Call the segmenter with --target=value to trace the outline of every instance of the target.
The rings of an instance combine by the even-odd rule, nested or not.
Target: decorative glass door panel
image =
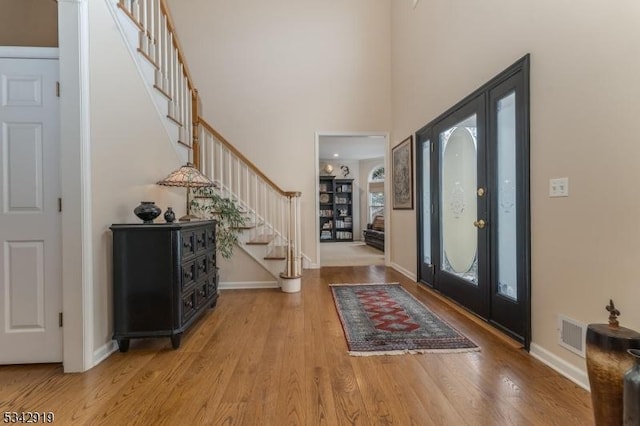
[[[477,230],[474,224],[477,218],[477,203],[476,199],[477,177],[477,116],[475,114],[440,133],[441,171],[441,204],[440,215],[441,231],[440,266],[441,270],[455,275],[473,285],[478,285],[478,239]]]
[[[495,188],[490,222],[492,223],[491,239],[492,251],[491,292],[491,321],[526,343],[529,330],[529,258],[528,189],[529,185],[528,164],[528,139],[526,122],[524,81],[521,76],[514,75],[492,88],[489,93],[489,136],[492,142],[493,154],[489,165],[494,171],[491,186]]]
[[[423,166],[422,171],[422,193],[424,194],[422,207],[424,214],[422,215],[423,239],[422,262],[430,268],[433,262],[431,252],[431,193],[430,189],[431,181],[430,177],[431,169],[430,165],[431,159],[431,144],[429,139],[422,144],[422,162]]]
[[[517,219],[516,190],[517,186],[516,163],[516,95],[514,90],[496,102],[497,156],[497,208],[498,219],[497,217],[496,229],[498,242],[497,253],[497,263],[498,293],[513,300],[518,300],[517,277]]]

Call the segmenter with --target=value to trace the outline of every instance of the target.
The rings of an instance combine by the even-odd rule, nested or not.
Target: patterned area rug
[[[437,316],[397,283],[387,283],[383,284],[330,284],[336,306],[344,331],[350,355],[358,356],[381,355],[393,355],[411,353],[456,352],[479,351],[478,346]]]

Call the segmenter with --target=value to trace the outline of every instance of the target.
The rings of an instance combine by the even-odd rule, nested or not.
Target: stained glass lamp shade
[[[164,179],[157,182],[158,185],[171,186],[186,187],[187,189],[186,215],[180,218],[179,221],[189,221],[193,219],[200,219],[196,216],[191,214],[191,188],[215,187],[217,185],[198,170],[194,166],[192,163],[187,163],[171,173]]]

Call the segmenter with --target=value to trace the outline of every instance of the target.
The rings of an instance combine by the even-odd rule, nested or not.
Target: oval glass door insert
[[[477,202],[476,198],[477,180],[477,163],[476,116],[474,115],[441,133],[440,138],[442,158],[441,181],[441,225],[442,239],[441,256],[442,262],[441,269],[458,276],[475,285],[478,281],[477,262],[477,230],[473,223],[477,218]]]

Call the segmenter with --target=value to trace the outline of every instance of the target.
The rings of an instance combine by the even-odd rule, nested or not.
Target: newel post
[[[289,207],[289,217],[287,229],[286,228],[287,236],[286,259],[285,270],[280,275],[280,286],[283,292],[292,293],[299,292],[301,288],[302,268],[301,243],[301,237],[300,202],[301,192],[287,192],[283,195],[287,196]]]

